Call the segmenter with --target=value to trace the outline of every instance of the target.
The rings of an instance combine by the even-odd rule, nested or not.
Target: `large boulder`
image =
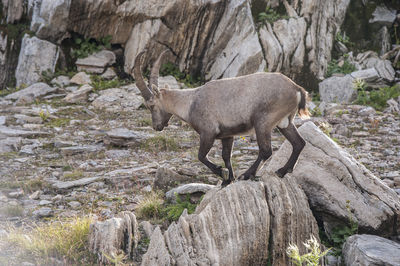
[[[370,233],[385,236],[395,234],[399,229],[400,200],[398,195],[373,174],[327,136],[311,122],[307,122],[298,129],[300,133],[307,143],[292,174],[288,174],[286,178],[293,177],[297,180],[307,196],[311,208],[316,218],[324,224],[324,228],[329,234],[334,227],[348,224],[350,219],[357,221],[360,233]],[[291,153],[292,147],[286,140],[279,150],[273,156],[267,167],[261,171],[275,171],[284,165]],[[345,207],[350,204],[350,211]]]
[[[380,237],[372,235],[354,235],[349,237],[344,245],[343,250],[343,261],[346,266],[359,265],[376,265],[395,266],[400,265],[400,244],[396,242]]]
[[[26,88],[10,94],[6,96],[5,95],[5,99],[14,100],[16,100],[20,98],[20,97],[27,96],[34,98],[40,97],[56,91],[58,89],[56,88],[50,87],[49,85],[45,83],[40,82],[38,83],[33,84]]]
[[[58,58],[59,54],[59,50],[58,46],[51,43],[47,41],[41,40],[36,37],[31,37],[26,33],[23,39],[20,52],[18,60],[18,64],[15,75],[16,79],[16,84],[18,88],[21,84],[30,85],[37,82],[41,79],[41,75],[43,71],[47,71],[54,72],[55,68]]]
[[[33,2],[33,11],[30,29],[35,32],[37,37],[48,40],[56,42],[61,41],[67,30],[69,13],[70,8],[72,0],[38,0]]]
[[[234,183],[223,189],[213,189],[207,193],[194,214],[188,215],[185,211],[177,222],[172,224],[162,236],[161,230],[156,229],[151,238],[149,249],[143,257],[142,265],[266,265],[269,260],[274,265],[292,265],[286,254],[286,249],[290,243],[296,244],[300,247],[301,253],[305,251],[302,243],[312,235],[318,236],[318,227],[308,205],[307,199],[294,178],[280,179],[274,176],[265,175],[262,182],[243,181]]]
[[[319,83],[319,91],[321,100],[325,102],[350,103],[357,98],[357,91],[354,84],[355,79],[350,75],[346,75],[344,76],[337,76],[331,77]]]

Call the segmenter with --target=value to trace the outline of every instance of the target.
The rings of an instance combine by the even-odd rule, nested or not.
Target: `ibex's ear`
[[[153,94],[157,97],[159,97],[159,93],[160,94],[158,89],[157,86],[156,87],[153,83],[151,86],[151,87]]]

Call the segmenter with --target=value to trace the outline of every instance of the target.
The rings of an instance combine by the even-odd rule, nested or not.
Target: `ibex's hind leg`
[[[242,179],[247,180],[251,178],[254,178],[257,171],[261,163],[263,163],[272,155],[271,142],[271,129],[262,127],[260,128],[255,127],[256,134],[258,146],[259,146],[259,152],[258,156],[256,160],[253,164],[245,173],[241,175],[239,179]]]
[[[233,170],[231,164],[231,155],[233,144],[234,138],[232,137],[227,138],[221,139],[222,145],[222,157],[224,161],[226,169],[227,167],[229,171],[229,176],[228,180],[223,180],[222,186],[230,184],[234,179],[234,175]]]
[[[292,172],[297,162],[298,158],[306,143],[305,142],[303,138],[301,137],[293,123],[290,123],[288,127],[286,128],[278,128],[280,131],[286,138],[291,144],[293,148],[291,155],[287,162],[283,167],[276,171],[276,174],[280,177],[284,177],[285,174],[289,172],[290,173]]]
[[[214,136],[210,136],[203,134],[204,135],[200,135],[200,145],[199,149],[198,156],[199,161],[206,165],[213,173],[222,177],[222,167],[216,165],[208,160],[207,155],[208,153],[212,147],[215,139]]]

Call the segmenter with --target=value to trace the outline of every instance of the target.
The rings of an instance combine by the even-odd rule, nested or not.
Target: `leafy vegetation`
[[[341,65],[340,66],[338,61],[334,59],[328,63],[326,74],[326,77],[329,77],[336,73],[348,74],[354,72],[356,69],[356,67],[351,63],[350,62],[346,56],[344,58],[343,64]]]
[[[304,264],[308,266],[318,266],[322,258],[328,253],[330,249],[324,250],[326,251],[321,251],[321,249],[317,239],[312,235],[311,236],[309,240],[302,244],[306,247],[308,253],[301,255],[300,256],[299,248],[294,244],[289,244],[289,246],[286,251],[289,257],[295,265],[299,266],[303,266]]]
[[[81,218],[77,217],[71,219],[54,221],[47,224],[35,224],[30,231],[26,232],[19,228],[10,227],[8,236],[6,236],[6,240],[10,244],[20,248],[22,253],[26,256],[32,256],[34,260],[40,264],[47,264],[51,258],[56,258],[68,262],[67,264],[89,264],[96,261],[93,255],[88,251],[88,239],[89,227],[92,221],[92,217],[85,217]]]
[[[175,77],[178,81],[183,83],[189,87],[197,87],[201,85],[202,83],[201,79],[199,77],[195,77],[189,74],[181,72],[178,67],[174,64],[170,62],[163,64],[160,69],[160,75],[163,76],[171,75]]]
[[[91,38],[85,38],[75,37],[74,42],[74,43],[76,47],[75,49],[73,48],[71,52],[72,57],[77,58],[84,58],[94,53],[99,51],[104,48],[110,49],[111,47],[111,43],[112,37],[113,36],[109,35],[108,36],[100,38],[99,40],[89,39]]]
[[[355,44],[349,40],[351,39],[345,34],[346,33],[337,32],[337,34],[335,36],[335,41],[343,43],[344,45],[351,46]]]
[[[117,78],[115,78],[112,80],[107,80],[97,75],[92,75],[91,78],[91,84],[93,88],[93,90],[103,90],[113,88],[117,88],[126,85],[126,81],[121,80]]]
[[[258,22],[263,23],[267,23],[265,22],[272,23],[273,23],[278,20],[283,19],[289,19],[289,16],[280,14],[275,10],[268,6],[267,6],[264,12],[261,12],[259,13],[257,18]]]
[[[396,98],[400,96],[400,85],[397,84],[391,87],[385,87],[374,90],[367,91],[366,86],[364,82],[357,79],[354,83],[354,88],[358,93],[358,97],[355,103],[365,105],[371,106],[377,110],[381,111],[387,107],[387,101],[392,98]]]
[[[168,205],[164,210],[166,218],[170,221],[177,221],[185,209],[187,209],[188,213],[189,214],[193,214],[195,210],[197,205],[190,202],[189,196],[186,196],[185,200],[182,200],[180,196],[176,194],[176,203]]]

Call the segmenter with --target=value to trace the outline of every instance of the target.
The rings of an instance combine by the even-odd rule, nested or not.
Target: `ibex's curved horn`
[[[170,50],[166,49],[160,54],[158,58],[155,62],[151,70],[149,81],[149,84],[152,89],[153,85],[157,88],[158,88],[158,83],[159,71],[161,63],[161,60],[164,54],[168,51]]]
[[[141,61],[142,57],[145,52],[146,51],[141,51],[137,56],[134,63],[134,76],[136,83],[136,85],[141,92],[141,93],[143,97],[146,101],[150,99],[153,95],[152,93],[147,86],[143,78],[141,71]]]

